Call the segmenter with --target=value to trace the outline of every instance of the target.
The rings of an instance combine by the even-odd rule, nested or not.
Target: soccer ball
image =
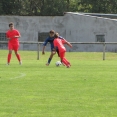
[[[62,63],[59,61],[58,60],[55,64],[57,67],[61,65]]]

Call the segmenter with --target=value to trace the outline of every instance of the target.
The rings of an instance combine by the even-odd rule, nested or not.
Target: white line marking
[[[20,73],[20,75],[16,77],[12,78],[10,78],[10,80],[15,79],[22,78],[27,75],[24,73]]]

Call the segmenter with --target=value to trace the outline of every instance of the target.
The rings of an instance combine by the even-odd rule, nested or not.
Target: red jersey
[[[59,51],[59,53],[64,52],[62,51],[66,51],[66,49],[63,44],[67,42],[66,41],[65,39],[61,39],[58,38],[54,39],[54,40],[53,44],[54,42],[54,47],[57,47]]]
[[[14,38],[14,36],[20,36],[20,34],[18,30],[14,29],[15,30],[8,30],[6,34],[6,37],[9,38],[10,38],[9,43],[13,44],[14,45],[19,45],[19,41],[18,38]]]

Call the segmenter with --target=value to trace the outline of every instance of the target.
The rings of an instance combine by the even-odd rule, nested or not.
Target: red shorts
[[[19,47],[19,45],[9,43],[8,45],[8,49],[11,50],[18,51]]]

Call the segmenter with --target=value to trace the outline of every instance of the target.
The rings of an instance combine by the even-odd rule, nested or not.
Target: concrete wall
[[[52,29],[53,29],[58,32],[58,33],[69,41],[72,42],[96,42],[96,35],[99,34],[104,34],[106,42],[116,42],[117,40],[117,20],[105,18],[102,18],[94,16],[90,16],[82,14],[74,13],[67,13],[63,16],[58,16],[52,17],[44,16],[46,17],[36,16],[0,16],[0,32],[5,32],[7,31],[9,22],[14,22],[15,26],[20,32],[22,37],[19,39],[22,41],[38,41],[38,33],[44,32],[48,32]],[[68,51],[102,51],[103,49],[102,45],[88,44],[90,45],[73,45],[73,47],[72,49],[68,48],[67,47]],[[37,45],[21,44],[20,50],[35,50],[37,49]],[[116,52],[117,50],[117,45],[107,45],[106,50],[109,51]],[[46,49],[46,50],[50,50],[49,44]],[[6,49],[6,47],[1,47],[4,49]],[[42,44],[41,47],[42,49]]]
[[[20,42],[21,41],[36,41],[37,43],[38,39],[38,33],[47,32],[48,32],[52,29],[56,30],[58,32],[62,35],[65,36],[64,33],[65,35],[65,27],[63,25],[63,17],[59,16],[53,17],[49,17],[45,16],[47,17],[30,16],[0,16],[0,32],[6,32],[9,28],[8,26],[9,22],[14,22],[15,26],[15,28],[19,30],[21,34]],[[37,50],[37,45],[31,44],[32,45],[26,44],[21,44],[20,49],[27,50]],[[46,50],[50,50],[50,49],[49,45],[48,45]],[[4,47],[3,49],[5,49]],[[42,46],[41,47],[42,49]]]
[[[84,14],[70,13],[69,13],[65,15],[66,19],[70,19],[66,21],[66,37],[68,40],[80,42],[96,42],[96,35],[99,34],[104,34],[105,36],[105,41],[108,42],[117,42],[117,20],[105,18],[103,18],[92,16],[82,15]],[[101,51],[103,50],[103,46],[101,45],[94,45],[90,44],[92,45],[80,45],[73,47],[78,49],[78,51]],[[114,51],[114,53],[117,49],[117,45],[107,45],[106,48],[107,51]]]

